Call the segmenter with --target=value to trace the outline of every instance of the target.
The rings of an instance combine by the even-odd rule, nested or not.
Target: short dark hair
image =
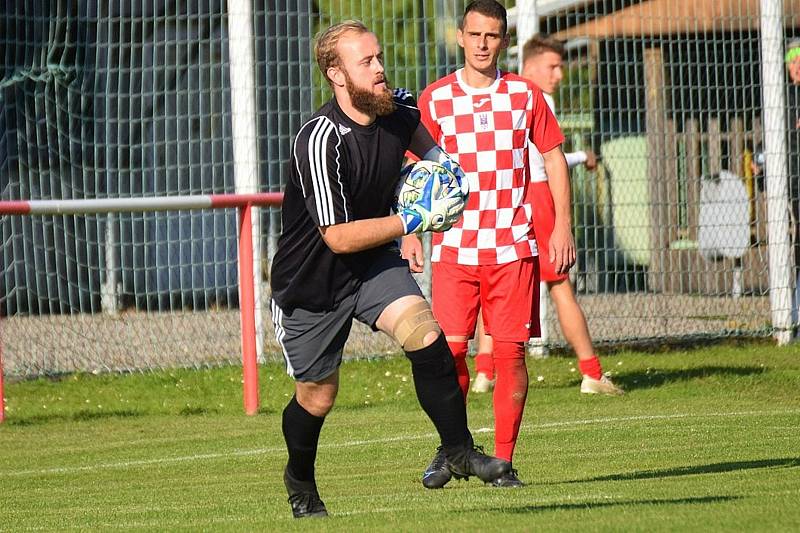
[[[554,52],[563,58],[565,54],[565,48],[562,42],[550,36],[542,34],[534,34],[523,46],[521,56],[521,63],[523,64],[529,59],[547,52]]]
[[[504,6],[495,0],[473,0],[466,5],[464,13],[459,25],[459,29],[463,30],[464,26],[464,21],[468,13],[472,12],[476,12],[487,17],[501,21],[502,25],[502,37],[506,35],[508,27],[507,20],[507,12]]]

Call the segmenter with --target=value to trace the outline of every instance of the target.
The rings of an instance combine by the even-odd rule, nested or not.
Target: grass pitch
[[[419,480],[436,447],[435,431],[416,403],[408,362],[402,357],[343,364],[340,397],[323,430],[317,468],[319,489],[332,517],[311,522],[292,520],[281,479],[286,457],[281,432],[281,411],[293,388],[279,364],[261,367],[262,410],[255,418],[243,415],[240,368],[97,376],[83,375],[6,384],[7,420],[0,428],[0,531],[131,530],[170,531],[282,531],[286,530],[379,531],[622,531],[784,531],[800,529],[800,345],[779,348],[763,343],[651,354],[625,351],[601,358],[605,368],[629,393],[620,398],[579,395],[575,359],[562,357],[528,361],[531,382],[515,464],[527,486],[520,489],[485,488],[478,480],[451,482],[444,490],[426,491]],[[469,395],[470,424],[477,442],[492,451],[491,395]]]

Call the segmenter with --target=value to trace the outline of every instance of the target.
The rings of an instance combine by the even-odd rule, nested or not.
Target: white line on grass
[[[285,452],[284,446],[225,452],[161,458],[80,466],[61,467],[0,472],[0,478],[32,475],[57,474],[156,465],[213,459],[258,455]],[[800,408],[780,411],[749,411],[706,413],[685,413],[661,415],[641,415],[621,417],[612,417],[531,424],[523,424],[523,429],[541,429],[621,422],[646,421],[712,417],[763,416],[778,416],[800,413]],[[365,440],[356,440],[339,443],[320,444],[321,448],[351,447],[436,438],[437,433],[424,433],[426,434],[408,435]],[[494,428],[478,428],[472,433],[492,433]]]

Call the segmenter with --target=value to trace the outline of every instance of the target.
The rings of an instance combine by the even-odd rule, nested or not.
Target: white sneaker
[[[602,394],[619,396],[624,394],[624,391],[613,383],[610,378],[604,375],[599,379],[594,379],[588,376],[584,375],[580,387],[580,392],[586,394]]]
[[[495,383],[495,379],[489,380],[485,373],[479,372],[476,376],[471,389],[475,393],[485,393],[493,390]]]

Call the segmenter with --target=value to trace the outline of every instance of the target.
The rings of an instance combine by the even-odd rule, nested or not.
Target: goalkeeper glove
[[[443,179],[447,176],[443,174],[433,178],[426,183],[419,198],[412,204],[404,208],[398,213],[403,223],[405,234],[432,231],[440,232],[449,229],[457,221],[464,209],[466,203],[466,199],[459,188],[448,191],[444,188],[436,186],[436,190],[443,191],[443,195],[438,197],[433,194],[436,179]]]

